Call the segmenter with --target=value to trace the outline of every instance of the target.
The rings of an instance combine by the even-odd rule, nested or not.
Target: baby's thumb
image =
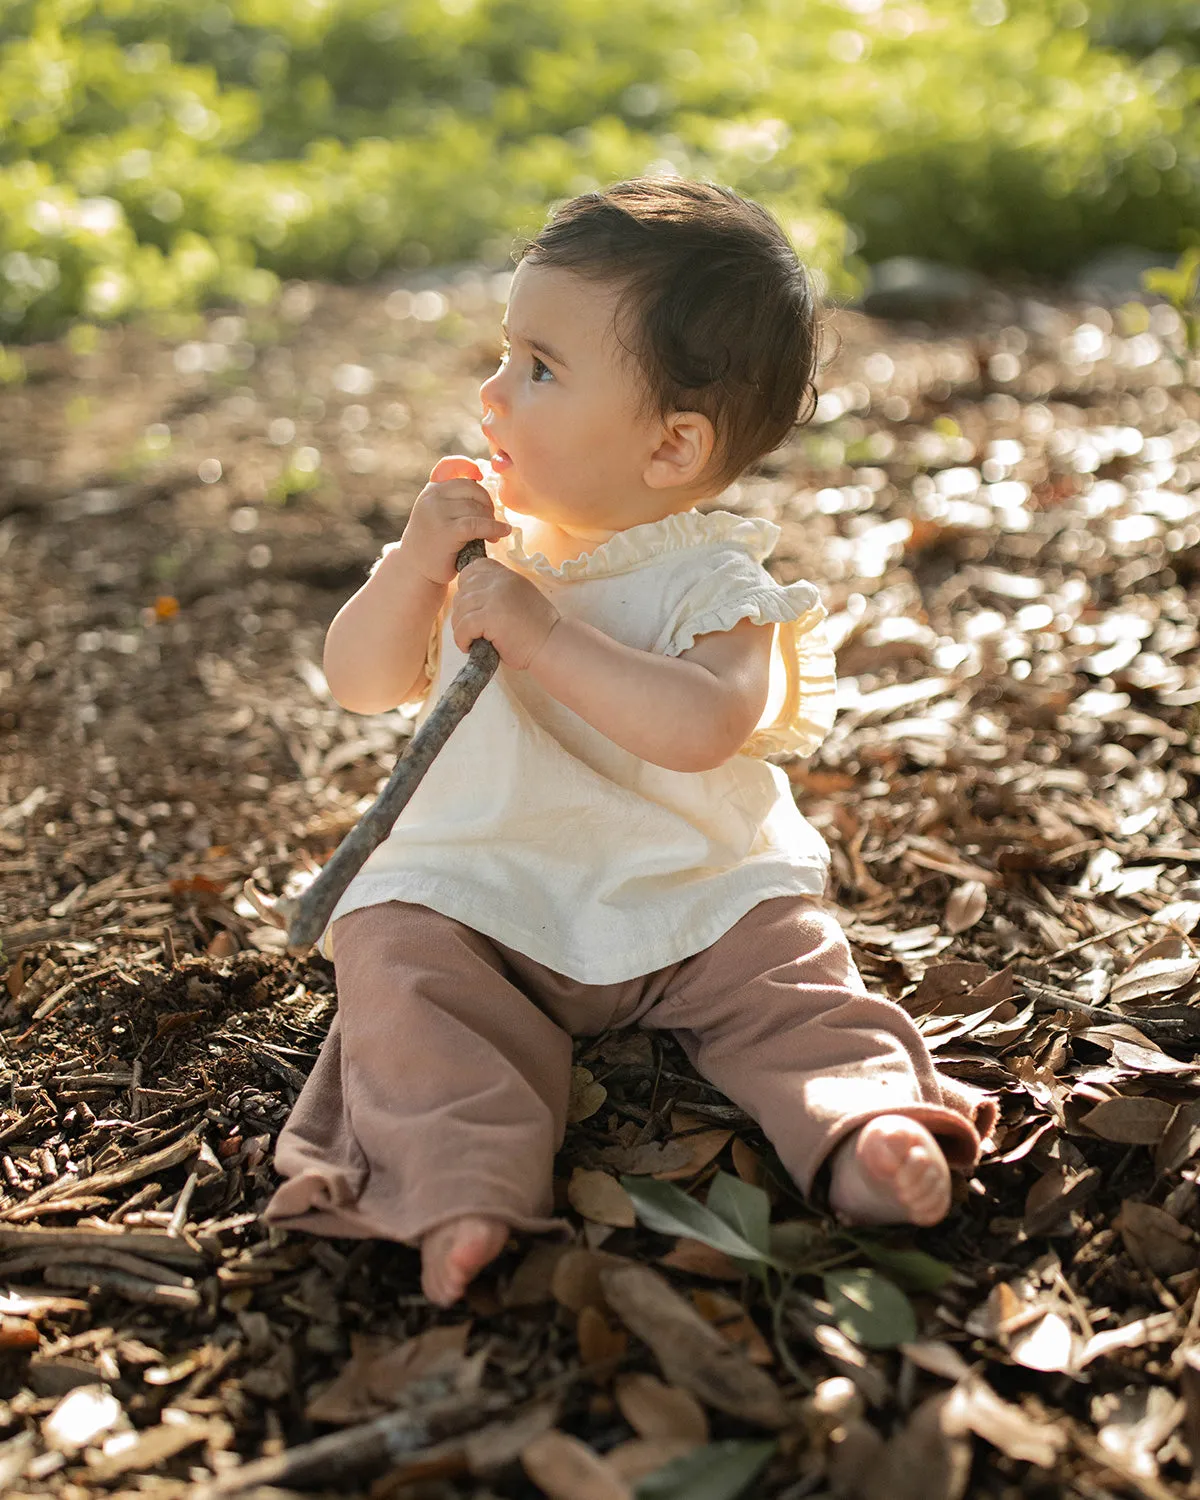
[[[435,465],[430,476],[430,483],[438,483],[456,479],[466,479],[478,482],[482,480],[482,471],[474,461],[462,455],[454,455],[441,458]]]

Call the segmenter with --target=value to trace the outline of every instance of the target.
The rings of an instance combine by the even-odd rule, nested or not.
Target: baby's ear
[[[715,432],[711,420],[702,413],[693,411],[671,412],[663,420],[659,445],[650,456],[643,478],[648,487],[655,489],[670,489],[696,484],[706,470],[715,447]]]

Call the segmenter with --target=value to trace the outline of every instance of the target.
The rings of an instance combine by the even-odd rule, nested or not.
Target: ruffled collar
[[[554,567],[542,552],[525,553],[519,512],[504,510],[513,529],[505,552],[503,542],[495,550],[507,562],[554,582],[575,581],[617,575],[646,565],[671,552],[717,544],[736,546],[746,551],[755,562],[762,563],[774,548],[782,529],[766,519],[742,517],[726,511],[702,512],[691,510],[622,530],[590,551]]]

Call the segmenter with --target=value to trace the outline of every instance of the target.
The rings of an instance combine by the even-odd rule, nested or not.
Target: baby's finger
[[[474,461],[462,455],[450,455],[442,458],[435,464],[430,476],[430,483],[439,483],[454,479],[465,479],[480,482],[483,476],[482,471]]]

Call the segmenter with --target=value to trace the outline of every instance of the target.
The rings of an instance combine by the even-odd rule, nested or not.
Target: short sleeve
[[[667,656],[679,656],[705,634],[726,631],[744,619],[777,626],[771,666],[771,689],[763,719],[740,753],[757,757],[772,755],[805,756],[812,754],[826,737],[834,722],[836,690],[835,658],[824,628],[826,614],[815,585],[804,579],[785,586],[776,582],[764,567],[742,552],[718,555],[711,570],[682,599],[662,649]]]

